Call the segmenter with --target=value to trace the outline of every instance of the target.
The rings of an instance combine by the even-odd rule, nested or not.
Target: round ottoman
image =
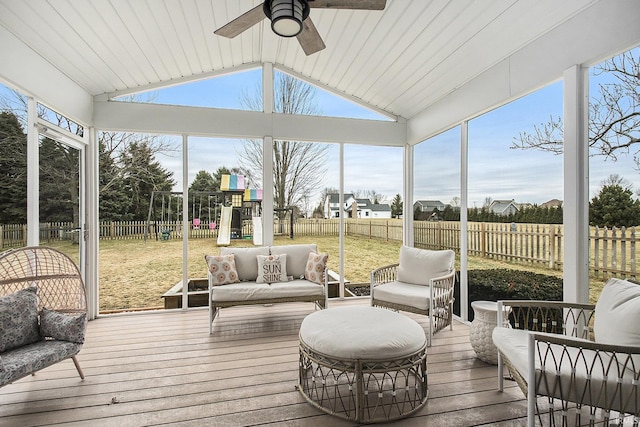
[[[422,327],[415,321],[399,313],[376,307],[340,307],[313,312],[303,320],[300,329],[299,389],[309,403],[328,413],[352,421],[370,423],[388,421],[405,417],[420,409],[427,402],[426,336]]]

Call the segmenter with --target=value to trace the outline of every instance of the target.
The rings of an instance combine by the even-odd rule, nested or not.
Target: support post
[[[588,85],[587,70],[579,65],[575,65],[564,72],[564,193],[564,205],[563,212],[564,234],[563,300],[568,302],[585,303],[589,302],[589,237],[588,214],[589,207],[588,196],[589,185],[588,180],[589,152],[588,129]]]

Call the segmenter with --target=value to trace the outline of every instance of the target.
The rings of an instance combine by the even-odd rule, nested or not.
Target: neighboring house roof
[[[445,208],[446,204],[438,200],[419,200],[414,202],[414,206],[419,205],[422,211],[432,211],[436,208],[440,210]]]
[[[328,193],[327,196],[329,199],[329,203],[333,203],[335,204],[339,203],[339,193]],[[344,195],[344,199],[345,203],[349,198],[354,198],[353,194],[351,193],[345,193]]]
[[[381,212],[391,211],[391,208],[389,204],[381,203],[377,204],[371,204],[370,208],[372,211],[376,211]]]
[[[539,206],[544,208],[546,207],[553,208],[562,207],[564,202],[558,199],[552,199],[542,204]]]
[[[391,211],[391,208],[389,204],[376,204],[372,203],[369,199],[365,198],[354,198],[358,206],[358,209],[362,210],[367,209],[373,211],[382,212]],[[352,212],[352,204],[349,204],[345,210],[348,212]]]
[[[513,199],[510,200],[494,200],[489,207],[490,211],[499,215],[503,215],[507,214],[511,211],[510,206],[516,211],[520,209]]]

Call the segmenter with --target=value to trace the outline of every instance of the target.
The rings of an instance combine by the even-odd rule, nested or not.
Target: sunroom
[[[391,147],[402,154],[402,243],[414,246],[413,212],[417,164],[415,150],[428,140],[453,128],[459,129],[459,143],[451,147],[456,153],[461,214],[459,252],[461,320],[467,319],[467,237],[469,120],[561,80],[564,125],[562,194],[564,206],[563,300],[582,303],[589,300],[589,227],[588,67],[640,45],[640,3],[634,0],[552,1],[443,1],[387,0],[384,10],[331,9],[331,2],[317,1],[309,13],[326,47],[308,56],[296,39],[276,36],[265,18],[232,39],[214,35],[213,31],[262,3],[257,0],[122,1],[94,0],[85,2],[0,0],[0,82],[28,98],[28,167],[37,168],[39,134],[79,149],[80,166],[80,266],[87,288],[90,317],[87,376],[83,386],[64,365],[2,389],[0,399],[9,403],[0,415],[11,425],[100,422],[127,425],[174,424],[259,424],[268,422],[322,424],[330,422],[293,393],[279,399],[280,386],[295,382],[285,370],[296,366],[295,329],[310,309],[302,304],[273,313],[265,309],[239,310],[220,320],[222,333],[214,338],[206,334],[206,312],[191,309],[154,315],[99,316],[99,188],[97,131],[111,131],[169,135],[181,137],[182,193],[188,194],[189,144],[200,137],[262,140],[263,158],[262,244],[274,243],[272,141],[291,140],[333,145],[339,160],[331,169],[339,176],[339,193],[344,195],[345,146]],[[494,394],[495,368],[462,362],[455,352],[469,353],[467,327],[461,322],[435,340],[432,400],[413,422],[460,420],[460,425],[523,421],[526,406],[518,389]],[[121,97],[250,70],[260,70],[263,108],[257,111],[116,101]],[[274,112],[274,74],[285,73],[379,114],[380,120],[285,114]],[[40,246],[38,173],[28,173],[26,245]],[[59,113],[85,128],[82,138],[50,126],[36,117],[38,105]],[[469,376],[471,385],[462,385],[465,379],[452,380],[469,401],[480,400],[457,409],[446,390],[446,372],[456,369]],[[144,359],[157,352],[163,355],[149,363],[164,376],[145,380]],[[257,380],[262,391],[257,398],[244,383],[267,374],[272,364],[277,377]],[[193,386],[187,381],[172,382],[184,374],[194,380],[204,370],[207,376],[186,394],[177,389]],[[275,353],[264,357],[261,370],[248,361],[252,352]],[[110,365],[131,363],[132,369],[124,369],[109,380]],[[344,295],[344,258],[339,261],[340,295]],[[163,357],[175,364],[177,375],[164,370]],[[247,410],[240,403],[242,392],[251,397]],[[225,378],[214,391],[207,391],[219,375]],[[183,284],[189,275],[186,260],[181,267]],[[363,303],[336,298],[335,305]],[[122,330],[139,329],[121,341]],[[84,394],[81,406],[75,406],[73,396]],[[187,259],[189,246],[185,239],[182,258]],[[220,370],[202,367],[220,361]],[[168,404],[162,392],[179,402]],[[141,389],[146,398],[133,403]],[[92,373],[103,379],[91,384]],[[126,390],[127,377],[136,385]],[[293,415],[278,417],[289,408]],[[459,368],[447,368],[449,360]]]

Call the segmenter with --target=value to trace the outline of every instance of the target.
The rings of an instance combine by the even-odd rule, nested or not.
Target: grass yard
[[[100,296],[100,312],[106,311],[151,308],[159,308],[165,306],[161,295],[182,280],[182,242],[179,238],[166,241],[146,240],[100,240]],[[344,253],[345,259],[345,277],[352,283],[369,283],[369,272],[374,268],[397,262],[401,242],[376,240],[346,236]],[[218,254],[219,250],[214,239],[195,239],[189,241],[188,278],[205,278],[207,273],[204,254]],[[293,240],[285,236],[275,236],[274,245],[309,243],[317,243],[319,251],[329,253],[329,269],[339,272],[339,237],[297,237]],[[507,263],[479,257],[469,257],[469,269],[510,268],[560,276],[562,273],[535,266]],[[591,278],[590,301],[596,301],[604,282],[600,279]],[[77,247],[67,242],[61,242],[53,246],[70,255],[77,261]],[[232,240],[231,247],[249,247],[253,245],[251,240]],[[459,270],[459,256],[456,263]]]

